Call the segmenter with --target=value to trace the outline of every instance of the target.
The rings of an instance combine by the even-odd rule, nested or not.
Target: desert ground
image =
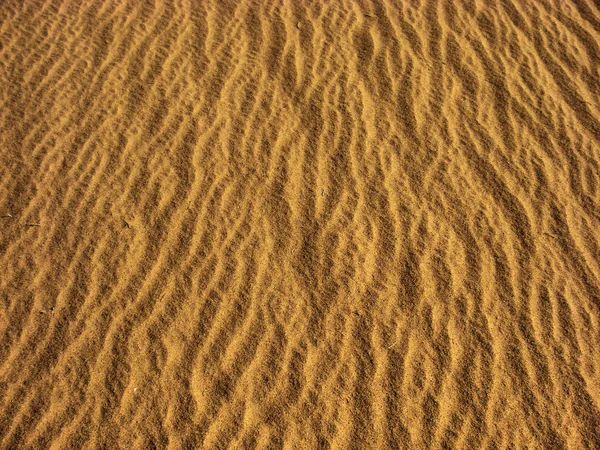
[[[244,0],[5,0],[0,3],[0,449],[600,449],[600,3],[596,0],[374,0],[370,1]]]

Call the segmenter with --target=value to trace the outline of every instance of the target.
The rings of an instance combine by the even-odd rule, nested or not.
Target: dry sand
[[[4,0],[0,10],[0,448],[243,449],[599,449],[600,443],[600,6],[597,0],[482,1],[161,1]]]

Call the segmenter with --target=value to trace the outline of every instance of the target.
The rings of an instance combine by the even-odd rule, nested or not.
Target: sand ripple
[[[86,448],[451,449],[600,449],[600,4],[593,0],[390,1],[153,1],[7,0],[0,4],[0,449]]]

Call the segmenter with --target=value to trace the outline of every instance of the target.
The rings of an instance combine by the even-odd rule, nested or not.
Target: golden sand
[[[3,0],[0,7],[0,449],[254,449],[600,449],[600,4],[596,0],[361,1]]]

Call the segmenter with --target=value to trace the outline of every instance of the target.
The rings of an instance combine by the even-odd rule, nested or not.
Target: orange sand
[[[600,449],[600,6],[597,0],[359,1],[3,0],[0,5],[0,449],[227,449]]]

